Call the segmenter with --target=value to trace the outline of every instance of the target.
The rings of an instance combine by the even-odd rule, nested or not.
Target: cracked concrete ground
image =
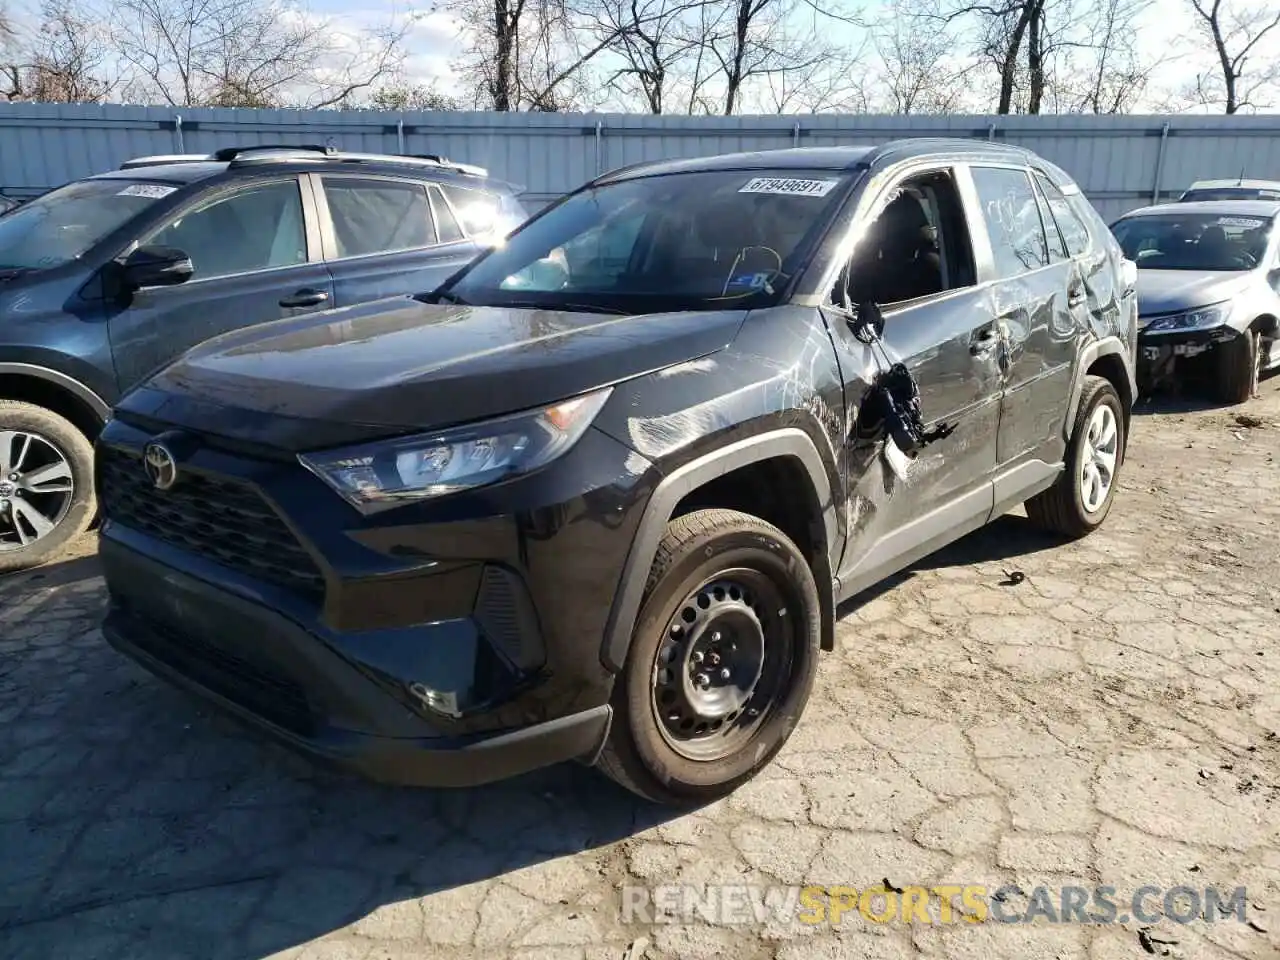
[[[1280,380],[1244,409],[1263,425],[1241,426],[1235,410],[1171,409],[1137,416],[1120,499],[1103,531],[1066,547],[1037,536],[1018,515],[971,536],[841,614],[838,651],[825,658],[816,692],[791,744],[759,779],[723,803],[678,818],[638,803],[591,772],[571,765],[480,790],[436,792],[385,789],[321,773],[207,712],[114,654],[95,629],[104,596],[88,543],[56,565],[0,581],[0,955],[9,958],[409,958],[791,958],[1107,960],[1154,955],[1212,960],[1280,957]],[[815,927],[769,917],[746,925],[622,923],[622,888],[638,884],[879,884],[1017,884],[1022,899],[1038,885],[1114,885],[1122,897],[1140,886],[1247,887],[1249,922],[878,925],[858,917]],[[1026,581],[1001,585],[1017,569]]]

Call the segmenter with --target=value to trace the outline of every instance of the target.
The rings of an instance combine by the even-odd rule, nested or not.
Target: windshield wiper
[[[505,301],[494,306],[506,307],[518,309],[533,309],[553,311],[600,313],[622,316],[630,316],[634,312],[597,304],[588,304],[568,302],[559,302],[551,304],[528,301],[514,300],[516,301]]]

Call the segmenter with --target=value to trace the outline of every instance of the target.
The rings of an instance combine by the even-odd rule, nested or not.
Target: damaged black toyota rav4
[[[360,305],[230,333],[196,348],[124,398],[98,443],[105,516],[101,553],[111,599],[104,632],[126,655],[294,746],[381,780],[424,785],[477,784],[571,758],[597,765],[630,789],[660,802],[693,803],[731,791],[769,762],[791,733],[812,690],[820,649],[832,648],[836,603],[1024,502],[1033,521],[1072,537],[1096,529],[1111,508],[1130,416],[1136,317],[1132,273],[1103,223],[1065,173],[1020,149],[966,141],[905,141],[882,147],[791,150],[647,164],[599,177],[546,210],[429,295]]]

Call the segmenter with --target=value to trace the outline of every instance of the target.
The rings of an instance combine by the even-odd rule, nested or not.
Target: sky
[[[422,13],[422,7],[417,7],[419,19],[410,38],[410,56],[406,68],[408,82],[432,86],[443,93],[460,94],[450,65],[462,49],[458,26],[448,15],[438,12]],[[1169,51],[1192,35],[1196,24],[1185,0],[1157,0],[1142,14],[1138,31],[1140,47],[1154,59]],[[397,0],[365,0],[356,10],[342,0],[312,0],[308,5],[317,13],[351,25],[385,22],[388,17],[404,13],[405,7]],[[1189,62],[1197,59],[1194,55],[1175,58],[1157,68],[1150,86],[1152,90],[1174,89],[1194,74],[1194,65],[1189,72]],[[851,47],[858,42],[858,28],[841,24],[832,24],[832,31],[848,33]],[[874,17],[880,12],[877,3],[866,3],[861,6],[865,16]],[[1280,36],[1276,36],[1276,43],[1269,45],[1272,55],[1280,55]]]
[[[433,11],[434,3],[411,0],[358,0],[355,6],[347,0],[301,0],[302,5],[315,15],[329,19],[343,35],[349,27],[352,44],[360,28],[378,27],[414,14],[414,22],[407,43],[408,57],[405,67],[404,83],[434,88],[441,93],[461,96],[465,104],[469,91],[460,88],[453,74],[453,62],[464,51],[460,27],[448,14]],[[1187,39],[1194,36],[1195,20],[1186,0],[1153,0],[1139,21],[1137,35],[1140,48],[1152,58],[1169,57],[1153,74],[1146,102],[1138,104],[1139,112],[1161,112],[1160,94],[1180,87],[1195,77],[1197,70],[1215,70],[1215,62],[1203,40],[1199,49]],[[856,48],[865,38],[860,28],[828,20],[822,29],[829,35],[847,34],[849,48]],[[39,0],[0,0],[20,20],[30,19],[33,27]],[[883,15],[882,0],[845,0],[870,20]],[[1257,50],[1258,62],[1280,59],[1280,31],[1276,31],[1265,48]],[[1229,0],[1229,4],[1270,4],[1275,0]],[[1280,110],[1280,90],[1277,103],[1271,110]]]

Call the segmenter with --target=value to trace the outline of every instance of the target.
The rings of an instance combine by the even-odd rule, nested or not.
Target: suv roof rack
[[[403,155],[340,151],[332,146],[308,145],[260,145],[238,148],[233,147],[217,150],[210,159],[229,162],[235,165],[292,160],[313,160],[325,162],[352,163],[379,163],[439,167],[470,175],[488,178],[489,172],[486,168],[450,160],[438,154]]]
[[[239,147],[228,147],[217,150],[211,156],[212,160],[227,162],[235,161],[247,154],[257,153],[282,154],[295,156],[299,154],[308,155],[318,153],[325,157],[334,156],[338,153],[335,147],[325,145],[305,144],[264,144]]]
[[[448,169],[462,174],[485,178],[491,176],[487,168],[450,160],[439,154],[401,155],[355,152],[343,152],[332,146],[311,144],[289,145],[266,144],[222,148],[211,154],[183,154],[147,156],[127,160],[120,166],[121,170],[166,164],[204,162],[225,162],[234,167],[253,164],[306,160],[343,163],[377,163]]]

